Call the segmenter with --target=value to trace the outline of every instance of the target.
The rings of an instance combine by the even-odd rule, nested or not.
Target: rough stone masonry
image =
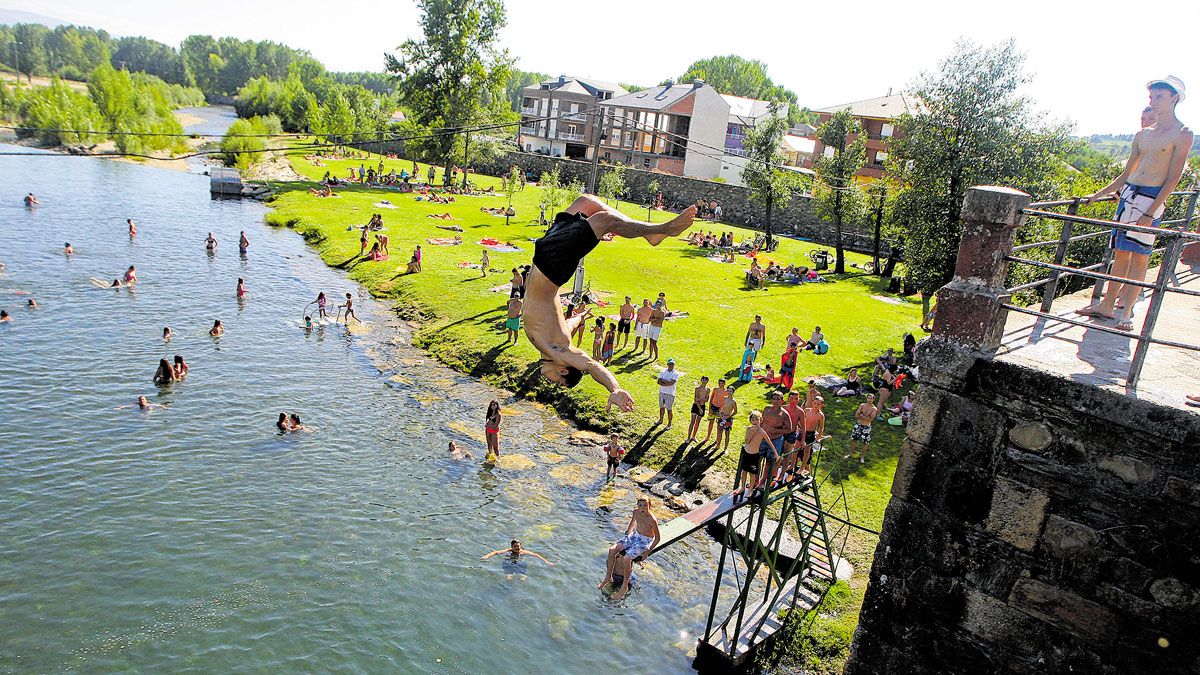
[[[968,227],[955,279],[941,297],[934,335],[918,347],[923,385],[901,454],[847,673],[1200,673],[1200,417],[993,359],[1003,321],[1003,260],[1029,197],[997,188],[976,189],[969,194],[962,211]]]

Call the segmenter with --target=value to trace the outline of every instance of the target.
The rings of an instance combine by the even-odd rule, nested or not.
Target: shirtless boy
[[[726,380],[723,378],[719,378],[717,385],[712,391],[708,403],[707,411],[708,415],[708,427],[705,439],[700,444],[707,443],[711,436],[721,408],[726,396]]]
[[[353,317],[356,321],[360,321],[355,314],[353,307],[353,301],[351,293],[347,292],[345,295],[346,301],[344,305],[340,305],[338,309],[344,309],[345,322],[348,324],[350,318]]]
[[[625,301],[619,310],[619,320],[617,326],[617,337],[622,341],[618,348],[623,349],[627,346],[630,330],[635,314],[635,308],[631,303],[631,296],[625,296]],[[637,343],[635,342],[635,348]]]
[[[507,305],[507,316],[505,322],[505,328],[507,332],[506,339],[506,345],[510,339],[514,345],[517,344],[520,328],[522,301],[519,290],[514,288],[511,292]]]
[[[1175,117],[1175,106],[1185,98],[1184,83],[1176,77],[1170,76],[1148,82],[1149,104],[1156,118],[1153,126],[1137,132],[1132,141],[1131,153],[1124,171],[1116,178],[1088,199],[1098,199],[1116,191],[1120,199],[1116,213],[1116,221],[1147,227],[1160,227],[1166,199],[1179,183],[1193,139],[1193,134]],[[1110,274],[1139,282],[1144,281],[1155,238],[1153,234],[1113,229],[1114,255]],[[1132,313],[1141,288],[1133,284],[1110,283],[1102,301],[1076,311],[1081,315],[1105,319],[1116,319],[1116,329],[1133,331]]]
[[[788,413],[790,420],[790,428],[784,436],[783,457],[780,468],[781,479],[785,481],[790,479],[795,472],[805,430],[805,420],[804,411],[800,403],[798,391],[790,391],[784,409]]]
[[[652,307],[649,320],[649,324],[646,328],[646,335],[649,346],[649,356],[652,361],[656,361],[659,355],[658,342],[661,335],[662,327],[667,315],[665,307],[665,302],[661,303],[657,303]]]
[[[605,577],[597,588],[601,588],[614,581],[613,574],[619,556],[625,556],[632,562],[640,562],[650,555],[660,541],[659,525],[657,519],[650,510],[650,500],[646,497],[639,497],[624,535],[609,549]],[[624,580],[624,588],[618,591],[621,595],[627,590],[629,580],[627,575]],[[615,593],[613,598],[620,598]]]
[[[762,411],[763,427],[767,435],[768,441],[761,446],[760,450],[767,461],[768,471],[764,472],[760,480],[760,486],[770,484],[776,479],[777,475],[767,475],[773,466],[777,474],[782,465],[778,460],[782,454],[784,442],[784,437],[792,427],[790,415],[783,407],[783,394],[778,391],[773,391],[770,398],[771,404]]]
[[[694,390],[694,399],[691,408],[691,419],[688,432],[688,441],[694,441],[698,433],[699,428],[704,417],[705,411],[710,395],[710,389],[708,386],[709,378],[706,376],[702,376],[700,382]]]
[[[717,422],[717,434],[713,447],[722,446],[722,437],[723,441],[722,454],[728,450],[729,440],[733,424],[733,420],[737,412],[738,408],[737,402],[734,398],[735,392],[735,387],[732,384],[725,389],[725,397],[720,409]]]
[[[649,340],[646,335],[646,330],[649,325],[649,319],[653,310],[648,299],[643,299],[642,306],[638,308],[635,314],[635,342],[634,349],[638,350],[638,354],[642,354],[649,345]],[[639,344],[642,348],[639,350]]]
[[[865,402],[858,407],[855,414],[855,424],[851,433],[850,452],[842,459],[852,459],[857,455],[861,464],[865,464],[865,457],[868,451],[872,433],[872,424],[878,413],[878,408],[874,405],[875,399],[875,394],[868,394]]]
[[[250,242],[245,232],[245,231],[241,231],[239,239],[239,253],[246,256]]]
[[[217,247],[217,241],[212,232],[209,232],[207,237],[204,241],[206,249],[210,253],[215,251]]]
[[[731,492],[736,501],[746,492],[752,479],[757,479],[754,486],[750,489],[752,499],[757,492],[763,481],[760,475],[763,470],[761,466],[762,455],[759,449],[770,443],[762,426],[762,414],[757,411],[752,411],[749,416],[749,424],[739,459],[738,468],[738,474],[735,478],[736,489]]]
[[[803,457],[801,463],[801,475],[807,475],[811,473],[811,459],[813,450],[816,443],[828,438],[824,432],[825,417],[823,412],[824,400],[821,396],[815,396],[809,405],[803,409],[804,419]]]
[[[617,477],[620,463],[626,451],[622,445],[619,436],[615,433],[610,435],[610,439],[602,448],[606,455],[606,480],[613,480]]]
[[[765,343],[765,326],[761,320],[761,316],[756,315],[753,322],[749,325],[746,336],[744,347],[749,347],[753,348],[755,352],[761,351],[762,347]]]
[[[137,232],[136,226],[132,219],[127,219],[128,233],[130,237],[136,236]]]
[[[629,238],[643,237],[652,245],[657,245],[667,238],[677,236],[689,227],[695,215],[694,209],[689,208],[667,223],[655,224],[636,221],[612,209],[591,195],[581,195],[563,212],[556,216],[554,224],[535,244],[532,269],[527,281],[524,310],[527,338],[542,354],[541,373],[550,382],[569,387],[575,387],[586,373],[610,392],[608,403],[626,411],[632,410],[634,402],[609,370],[581,350],[572,346],[569,337],[576,326],[564,319],[559,309],[559,288],[572,278],[580,261],[608,234]]]

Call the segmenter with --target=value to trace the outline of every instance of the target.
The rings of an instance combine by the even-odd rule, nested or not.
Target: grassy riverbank
[[[542,191],[531,184],[512,198],[518,215],[509,224],[478,209],[508,205],[506,196],[461,196],[451,205],[431,204],[397,192],[353,186],[336,190],[337,198],[317,198],[308,192],[309,183],[281,184],[269,222],[298,229],[328,264],[344,269],[377,296],[397,300],[397,311],[419,323],[415,340],[439,360],[504,388],[543,401],[587,428],[619,430],[632,446],[631,461],[685,476],[734,471],[735,443],[724,456],[709,446],[685,445],[690,395],[700,376],[729,377],[739,364],[747,325],[760,313],[769,331],[759,362],[778,364],[785,337],[794,326],[805,336],[819,323],[832,346],[829,355],[801,354],[796,378],[844,373],[846,368],[866,365],[887,347],[899,348],[903,333],[918,329],[920,304],[887,296],[877,278],[860,273],[832,276],[833,283],[749,290],[743,281],[744,257],[735,264],[718,263],[684,241],[670,240],[653,249],[640,239],[603,242],[587,259],[588,285],[612,304],[596,310],[597,315],[614,315],[626,294],[637,303],[665,291],[670,309],[689,313],[687,317],[665,323],[658,364],[620,349],[611,369],[638,402],[636,412],[624,416],[604,413],[605,391],[589,379],[571,392],[548,387],[536,375],[537,353],[523,336],[517,346],[506,346],[502,326],[510,268],[530,262],[534,239],[544,231],[535,223]],[[830,503],[839,486],[845,488],[851,519],[876,530],[882,521],[903,432],[878,422],[871,456],[865,466],[841,461],[857,401],[827,396],[827,430],[834,435],[822,472],[832,474],[822,499]],[[838,611],[820,619],[821,644],[808,644],[804,653],[824,656],[823,668],[835,669],[855,625],[875,538],[854,534],[845,555],[858,570]],[[658,420],[656,375],[669,357],[684,374],[679,383],[675,423],[669,430],[652,424]],[[360,231],[346,228],[365,223],[372,213],[382,213],[393,251],[389,261],[369,262],[358,256]],[[768,388],[757,380],[738,389],[741,410],[732,437],[741,438],[748,411],[765,405]],[[297,153],[290,157],[294,170],[311,181],[328,171],[342,178],[361,161],[331,161],[316,167]],[[485,236],[514,244],[521,252],[490,252],[494,274],[458,267],[458,262],[479,263]],[[813,244],[785,239],[772,257],[782,262],[805,262]],[[423,273],[402,275],[411,251],[419,243],[425,252]],[[426,239],[456,236],[438,225],[461,226],[462,246],[434,246]],[[754,235],[751,230],[699,222],[695,228],[733,230],[739,239]],[[473,175],[475,184],[500,190],[500,179]],[[645,219],[645,208],[622,203],[621,210]],[[385,169],[412,169],[412,163],[391,160]],[[447,211],[457,220],[445,221],[426,217]],[[667,220],[673,214],[654,212],[653,221]],[[866,262],[866,257],[848,253],[850,262]],[[384,199],[397,208],[377,206]],[[378,155],[366,165],[378,165]]]

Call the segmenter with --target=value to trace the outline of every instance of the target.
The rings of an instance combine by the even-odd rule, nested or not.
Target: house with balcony
[[[895,119],[905,113],[915,112],[915,101],[902,92],[894,94],[889,90],[886,96],[838,105],[815,111],[819,119],[818,126],[831,118],[835,112],[846,110],[861,124],[867,136],[865,165],[856,175],[870,180],[883,177],[890,142],[896,135]],[[811,137],[814,142],[814,148],[810,157],[803,165],[807,168],[813,168],[818,157],[833,154],[833,149],[823,145],[814,131]]]
[[[698,80],[689,84],[670,83],[617,97],[599,103],[603,113],[604,134],[600,144],[600,158],[606,162],[627,164],[636,168],[677,175],[711,179],[721,175],[724,141],[729,115],[729,104],[712,86]]]
[[[560,157],[583,159],[590,156],[589,149],[593,142],[594,126],[593,112],[599,103],[627,94],[626,90],[618,85],[588,78],[561,76],[524,88],[520,112],[522,119],[518,136],[518,144],[522,150]]]

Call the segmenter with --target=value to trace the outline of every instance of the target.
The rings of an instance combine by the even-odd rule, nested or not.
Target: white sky
[[[1200,19],[1200,1],[1170,0],[1147,4],[1109,1],[1010,0],[994,3],[931,1],[915,3],[875,0],[840,2],[669,0],[546,1],[507,0],[509,21],[502,38],[522,69],[649,85],[680,74],[694,59],[729,53],[765,61],[772,79],[796,91],[801,104],[816,108],[885,94],[888,88],[902,89],[923,70],[933,69],[960,36],[987,44],[1013,37],[1028,56],[1027,69],[1035,77],[1027,93],[1055,118],[1075,121],[1077,133],[1132,133],[1136,128],[1148,79],[1175,74],[1192,87],[1192,98],[1179,107],[1180,118],[1200,125],[1200,47],[1196,38]],[[3,0],[8,8],[29,11],[123,35],[144,35],[176,46],[186,35],[196,33],[272,40],[307,50],[333,70],[382,70],[382,53],[419,34],[415,5],[403,0],[320,0],[205,2],[166,0]]]

